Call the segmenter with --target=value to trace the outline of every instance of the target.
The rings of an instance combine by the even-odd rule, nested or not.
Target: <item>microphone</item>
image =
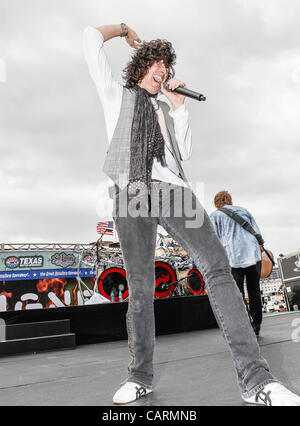
[[[164,83],[164,88],[169,91],[178,93],[190,98],[200,101],[206,101],[206,97],[204,95],[186,88],[180,86],[174,90],[170,90],[168,86],[167,82]]]

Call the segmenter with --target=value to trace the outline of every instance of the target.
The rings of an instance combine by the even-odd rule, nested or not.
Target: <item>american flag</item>
[[[100,234],[110,235],[113,236],[113,221],[107,221],[103,222],[98,222],[97,227],[97,232]]]

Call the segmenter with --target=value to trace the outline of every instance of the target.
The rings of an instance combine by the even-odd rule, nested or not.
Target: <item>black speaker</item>
[[[300,252],[296,252],[291,254],[279,257],[277,260],[281,276],[283,282],[286,290],[286,294],[290,306],[290,310],[295,310],[300,309]]]

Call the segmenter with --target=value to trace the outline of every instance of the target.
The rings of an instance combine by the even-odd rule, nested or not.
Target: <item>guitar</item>
[[[274,263],[274,257],[273,253],[269,250],[264,249],[261,245],[260,249],[262,253],[262,261],[261,274],[261,278],[266,278],[270,276],[272,272]]]

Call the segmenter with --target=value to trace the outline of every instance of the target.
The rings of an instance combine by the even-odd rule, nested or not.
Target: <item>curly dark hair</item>
[[[156,62],[163,61],[168,71],[168,78],[173,77],[175,73],[173,67],[176,61],[176,53],[171,43],[166,40],[158,39],[148,42],[143,42],[139,48],[135,52],[132,56],[131,60],[123,71],[123,78],[125,82],[125,87],[129,89],[133,88],[146,74],[149,67],[150,67]]]

